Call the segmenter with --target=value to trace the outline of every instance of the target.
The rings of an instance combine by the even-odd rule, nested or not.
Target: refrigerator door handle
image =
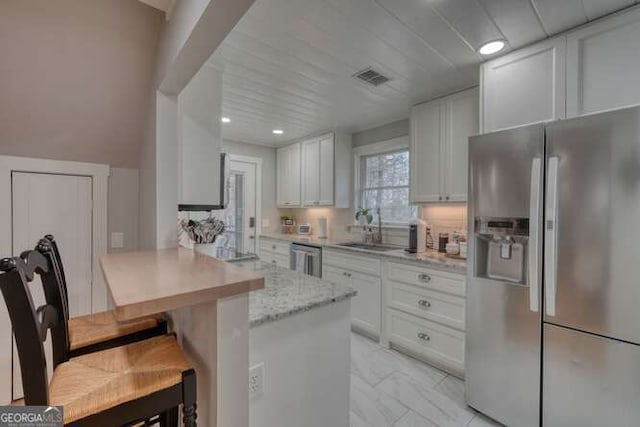
[[[546,198],[545,219],[545,256],[544,260],[545,274],[545,313],[549,316],[555,316],[556,304],[557,278],[557,247],[558,225],[558,171],[559,157],[550,157],[548,160],[548,169]]]
[[[539,312],[539,253],[539,225],[540,213],[541,191],[541,158],[534,158],[532,162],[531,173],[530,198],[529,245],[528,258],[529,305],[532,312]]]

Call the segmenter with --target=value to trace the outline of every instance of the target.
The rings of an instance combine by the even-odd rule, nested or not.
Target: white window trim
[[[368,156],[386,153],[405,149],[409,149],[409,135],[379,142],[356,147],[353,149],[354,161],[354,194],[353,198],[354,204],[354,217],[360,203],[360,192],[361,174],[360,174],[362,158]],[[383,228],[390,227],[405,227],[409,224],[401,223],[383,223]],[[359,225],[354,220],[353,225]]]

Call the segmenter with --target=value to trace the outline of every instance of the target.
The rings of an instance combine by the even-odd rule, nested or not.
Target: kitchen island
[[[250,387],[256,390],[250,401],[250,427],[323,427],[327,426],[344,427],[349,426],[350,350],[350,300],[356,293],[353,289],[257,260],[232,263],[237,266],[264,276],[265,280],[265,289],[251,292],[249,298],[249,332],[251,377],[260,376]]]
[[[247,389],[248,377],[247,367],[249,352],[248,292],[264,288],[264,280],[261,274],[243,269],[186,248],[175,248],[160,250],[109,254],[102,256],[100,260],[117,319],[126,320],[142,316],[166,312],[171,320],[172,330],[177,333],[178,341],[197,375],[198,411],[198,424],[213,427],[245,427],[249,426]]]

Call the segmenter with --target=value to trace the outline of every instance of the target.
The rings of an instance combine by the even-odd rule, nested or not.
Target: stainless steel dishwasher
[[[317,246],[297,243],[292,243],[290,246],[290,266],[291,270],[302,272],[309,275],[317,277],[322,277],[322,248]]]

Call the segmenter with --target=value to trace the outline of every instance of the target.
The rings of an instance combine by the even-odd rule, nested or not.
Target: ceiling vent
[[[354,74],[353,77],[357,78],[369,84],[374,86],[378,86],[387,82],[391,79],[374,70],[373,68],[369,67]]]

